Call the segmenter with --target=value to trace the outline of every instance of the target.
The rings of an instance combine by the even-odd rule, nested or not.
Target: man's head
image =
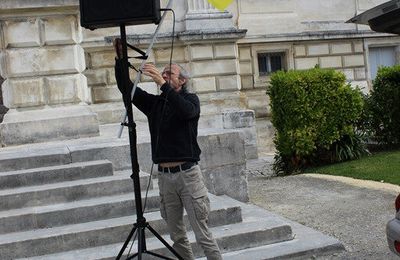
[[[169,65],[166,66],[163,71],[162,74],[163,79],[168,82],[175,91],[178,92],[183,88],[185,88],[188,81],[190,77],[188,72],[181,66],[175,63],[172,63],[171,66]]]

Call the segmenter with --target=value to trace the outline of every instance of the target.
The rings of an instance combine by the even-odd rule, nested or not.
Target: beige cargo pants
[[[186,171],[182,171],[175,173],[165,173],[159,172],[158,179],[161,200],[160,205],[160,209],[162,217],[167,223],[168,229],[173,243],[173,247],[184,260],[193,260],[194,256],[186,234],[186,229],[183,220],[183,209],[185,208],[190,223],[195,235],[197,243],[201,246],[208,260],[221,260],[222,258],[217,244],[208,228],[208,216],[210,209],[210,204],[200,167],[196,165]]]

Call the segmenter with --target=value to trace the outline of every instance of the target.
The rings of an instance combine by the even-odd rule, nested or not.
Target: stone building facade
[[[351,17],[386,0],[235,0],[224,13],[216,10],[205,0],[174,0],[172,6],[176,14],[174,61],[183,64],[191,71],[192,80],[191,89],[199,94],[202,105],[202,115],[201,127],[225,127],[226,111],[254,109],[256,118],[268,118],[268,99],[265,93],[270,73],[278,69],[306,69],[318,65],[323,68],[331,68],[343,71],[351,83],[369,91],[376,68],[381,63],[400,63],[400,38],[392,35],[373,33],[368,27],[344,23]],[[80,27],[79,0],[1,0],[0,5],[0,72],[3,79],[2,89],[3,105],[9,109],[0,125],[0,139],[2,146],[59,139],[99,135],[99,125],[120,121],[124,110],[113,72],[114,53],[112,47],[111,38],[119,35],[119,28],[110,28],[91,31]],[[172,24],[172,16],[168,14],[162,26],[156,43],[150,54],[149,61],[154,62],[160,69],[169,62]],[[129,43],[146,50],[156,25],[141,25],[127,27]],[[140,86],[153,93],[158,91],[156,86],[143,76]],[[136,120],[144,119],[143,115],[135,111]],[[165,6],[168,0],[161,0],[161,6]],[[133,61],[134,66],[141,61]]]

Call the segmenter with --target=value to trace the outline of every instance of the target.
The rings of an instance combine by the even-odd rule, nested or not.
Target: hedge
[[[367,112],[368,112],[370,132],[375,140],[379,143],[392,147],[400,147],[400,65],[390,67],[383,67],[379,68],[377,76],[373,82],[373,87],[367,102]]]
[[[284,174],[294,173],[311,164],[318,164],[318,160],[326,160],[325,156],[329,157],[329,160],[338,160],[338,147],[348,146],[353,149],[347,140],[354,142],[358,145],[354,125],[360,117],[364,103],[360,90],[352,88],[346,81],[344,74],[336,71],[317,68],[303,71],[281,71],[273,73],[267,93],[271,101],[272,122],[277,131],[274,140],[277,151],[274,168],[277,173]]]

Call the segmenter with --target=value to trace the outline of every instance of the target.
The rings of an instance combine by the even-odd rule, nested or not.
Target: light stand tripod
[[[136,125],[134,121],[131,101],[134,95],[134,92],[140,77],[141,71],[140,69],[139,71],[134,84],[132,85],[129,79],[129,66],[127,52],[127,45],[125,24],[121,24],[120,27],[122,47],[122,62],[121,73],[123,86],[121,87],[126,113],[123,125],[128,127],[129,131],[129,138],[132,169],[132,175],[129,177],[133,180],[136,208],[137,220],[123,245],[116,259],[120,259],[133,236],[137,231],[138,245],[138,252],[127,258],[128,259],[132,259],[137,256],[139,260],[141,260],[143,252],[163,259],[173,259],[147,250],[146,244],[145,233],[146,228],[174,255],[180,260],[184,260],[149,224],[143,216],[143,212],[139,176],[139,167],[136,148],[137,142]],[[128,123],[125,122],[126,116],[128,119]],[[152,44],[156,36],[154,35]],[[164,14],[161,20],[162,21],[165,15]],[[149,48],[151,50],[152,43]],[[140,68],[142,70],[143,63]]]
[[[147,250],[146,246],[145,233],[146,227],[156,237],[179,259],[183,260],[175,250],[152,228],[143,216],[143,212],[139,176],[139,167],[136,148],[137,142],[136,125],[133,118],[132,104],[131,102],[132,98],[130,90],[129,70],[128,66],[127,47],[125,25],[120,25],[121,35],[123,57],[122,76],[124,102],[126,109],[128,119],[128,123],[124,123],[125,126],[128,126],[129,132],[130,151],[132,167],[132,175],[130,176],[133,181],[136,207],[137,222],[134,224],[132,229],[122,247],[116,259],[120,259],[135,232],[138,234],[138,251],[127,259],[131,259],[137,256],[139,260],[143,259],[141,254],[145,253],[165,259],[173,259]]]

